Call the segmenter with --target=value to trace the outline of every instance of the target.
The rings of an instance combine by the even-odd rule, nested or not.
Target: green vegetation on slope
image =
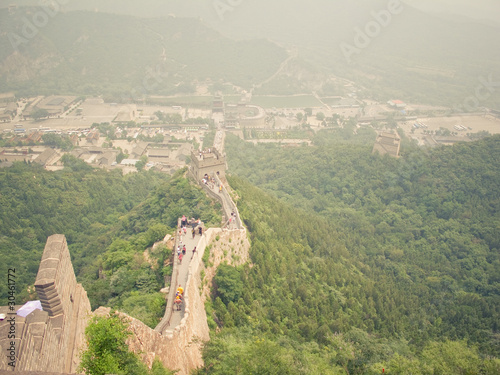
[[[148,369],[146,365],[141,362],[137,354],[130,351],[125,341],[132,333],[126,329],[127,324],[115,315],[108,317],[93,317],[85,332],[87,347],[81,354],[80,371],[88,375],[103,375],[112,373],[118,375],[141,375],[145,374],[154,375],[167,375],[172,374],[157,360],[153,361],[152,369]]]
[[[57,172],[46,172],[39,164],[28,165],[16,162],[13,167],[0,169],[0,198],[1,202],[0,219],[0,253],[3,260],[0,264],[1,272],[5,273],[8,267],[16,267],[18,304],[24,302],[29,298],[28,287],[34,283],[43,249],[48,236],[57,233],[65,234],[71,249],[73,244],[84,243],[94,247],[96,252],[103,250],[97,237],[104,234],[104,229],[147,197],[150,191],[165,177],[157,174],[145,173],[122,176],[120,172],[106,172],[99,170],[94,170],[82,162],[72,168]],[[80,265],[91,260],[80,253],[74,266],[78,275]],[[0,284],[0,298],[5,301],[6,295],[5,285]]]
[[[500,362],[488,355],[499,356],[498,332],[500,319],[499,266],[499,175],[497,162],[500,158],[499,137],[492,137],[479,142],[428,151],[408,151],[404,158],[394,159],[371,154],[369,147],[326,142],[320,146],[292,150],[246,144],[229,137],[227,151],[231,169],[281,198],[285,204],[238,178],[231,178],[231,184],[240,198],[238,208],[252,236],[251,265],[238,270],[244,287],[240,298],[228,301],[227,284],[213,302],[214,319],[224,329],[205,350],[206,372],[221,375],[237,356],[232,353],[247,352],[249,364],[258,359],[251,347],[261,340],[267,340],[285,350],[296,360],[285,367],[292,373],[312,373],[306,357],[314,355],[336,366],[336,373],[377,374],[385,367],[396,373],[498,373]],[[274,359],[270,353],[263,357],[263,366]]]

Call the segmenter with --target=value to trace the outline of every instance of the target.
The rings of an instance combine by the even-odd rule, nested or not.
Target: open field
[[[251,104],[260,106],[264,108],[296,108],[319,107],[323,107],[322,103],[317,100],[314,96],[310,95],[299,95],[295,96],[252,96]]]
[[[428,130],[435,131],[444,128],[449,130],[452,132],[458,132],[459,134],[474,133],[482,131],[487,131],[493,134],[500,134],[500,119],[496,119],[491,117],[475,116],[453,116],[449,117],[423,118],[419,118],[418,122],[427,125],[427,129],[419,129],[414,132]],[[458,131],[453,127],[456,125],[460,125],[466,128],[468,130]],[[413,122],[408,121],[408,125],[412,126]]]
[[[418,123],[428,126],[425,128],[414,129],[413,125],[417,121],[411,121],[401,122],[398,124],[405,132],[409,136],[416,139],[421,140],[425,134],[425,133],[430,131],[434,132],[443,128],[448,130],[452,133],[456,133],[458,137],[465,137],[469,133],[476,133],[486,131],[492,134],[500,134],[500,119],[489,116],[452,116],[448,117],[422,118],[417,119]],[[454,129],[456,125],[465,127],[465,130],[460,130]],[[411,133],[413,129],[413,134]]]
[[[151,104],[155,104],[163,106],[200,106],[211,107],[213,100],[213,96],[177,96],[173,97],[152,97],[147,100]]]

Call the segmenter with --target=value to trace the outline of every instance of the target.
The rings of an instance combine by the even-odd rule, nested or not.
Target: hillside
[[[318,70],[324,75],[317,82],[325,82],[325,77],[331,74],[354,81],[365,89],[361,94],[385,101],[398,97],[407,102],[427,103],[457,107],[463,105],[466,99],[475,97],[476,88],[481,85],[481,78],[497,81],[500,74],[500,49],[492,47],[498,44],[499,24],[461,16],[444,15],[440,16],[418,10],[411,1],[395,2],[401,6],[388,17],[379,15],[387,11],[389,2],[385,1],[317,0],[306,2],[299,0],[288,1],[278,0],[271,2],[260,0],[236,2],[229,6],[220,6],[227,1],[207,2],[167,2],[159,0],[146,0],[139,10],[134,0],[111,0],[105,1],[73,1],[65,7],[69,10],[82,9],[124,14],[149,18],[173,14],[179,17],[192,17],[200,20],[204,24],[228,37],[243,40],[264,38],[274,41],[287,48],[295,47],[299,50],[298,61],[312,64],[311,68],[305,71],[292,69],[292,73],[303,73],[303,77],[296,75],[280,75],[271,87],[271,92],[293,94],[307,90],[318,90],[306,80]],[[473,107],[480,106],[500,107],[500,90],[489,90]],[[367,27],[372,27],[371,36],[359,39],[358,29],[365,33]],[[266,64],[274,64],[273,54],[266,50],[265,59]],[[484,3],[473,7],[484,14],[488,8]],[[346,44],[355,49],[355,53],[346,53]],[[333,95],[343,94],[341,89]],[[253,68],[250,64],[241,66]]]
[[[47,21],[45,26],[37,28],[34,36],[26,32],[26,25],[43,12],[40,8],[19,8],[11,14],[5,9],[0,9],[0,22],[2,26],[0,37],[0,85],[4,91],[12,90],[21,95],[48,94],[77,94],[96,95],[103,94],[117,98],[141,99],[144,95],[187,93],[194,91],[193,82],[206,80],[230,82],[246,88],[271,76],[287,56],[286,52],[270,42],[262,40],[239,42],[228,39],[205,26],[198,20],[169,17],[149,19],[83,11],[57,13]]]
[[[212,300],[206,304],[208,322],[212,330],[211,340],[204,348],[205,367],[198,374],[270,373],[289,374],[379,374],[383,368],[392,373],[497,374],[500,369],[498,332],[500,317],[499,241],[499,180],[500,140],[498,136],[467,144],[423,150],[405,146],[400,160],[371,154],[371,147],[356,139],[340,140],[337,133],[321,132],[312,146],[289,149],[271,145],[251,145],[228,135],[227,152],[232,177],[228,177],[251,241],[250,263],[236,268],[222,264],[214,278]],[[152,253],[148,262],[143,256],[144,250],[167,233],[172,233],[177,218],[184,213],[201,217],[207,224],[220,222],[219,207],[182,176],[183,171],[169,178],[148,171],[129,176],[92,169],[82,163],[74,163],[61,172],[47,172],[40,167],[21,163],[0,171],[0,196],[2,200],[0,253],[6,260],[0,267],[16,266],[19,303],[28,299],[45,238],[55,232],[66,233],[78,279],[85,286],[94,307],[103,304],[113,306],[153,326],[164,308],[157,290],[171,269],[165,262],[170,254],[164,248]],[[7,289],[0,284],[0,298],[6,298]]]
[[[284,373],[330,373],[377,374],[384,367],[396,373],[437,373],[439,367],[443,373],[497,373],[500,362],[487,359],[489,355],[499,356],[498,327],[500,308],[498,270],[500,266],[498,228],[500,221],[498,181],[499,137],[493,137],[479,142],[432,150],[427,153],[416,151],[399,160],[373,156],[365,146],[331,144],[291,150],[267,146],[253,146],[229,137],[228,156],[232,173],[244,176],[271,193],[267,194],[240,178],[232,177],[230,182],[240,198],[238,207],[252,238],[252,266],[238,269],[235,284],[236,295],[227,294],[225,290],[214,295],[213,309],[222,330],[205,350],[206,367],[201,373],[222,374],[238,357],[241,368],[264,368],[273,364],[283,369]],[[254,364],[257,357],[263,367]]]
[[[0,9],[1,32],[0,37],[0,84],[3,90],[14,90],[21,94],[104,94],[115,99],[140,99],[143,95],[189,93],[193,91],[193,82],[207,80],[229,82],[248,89],[272,76],[287,57],[285,48],[297,52],[284,71],[265,86],[254,90],[256,94],[298,94],[325,89],[324,84],[336,76],[353,81],[361,89],[357,95],[384,101],[398,97],[408,102],[450,106],[458,110],[476,110],[482,107],[500,108],[500,91],[495,88],[499,72],[500,52],[495,46],[500,25],[462,17],[438,16],[421,11],[404,2],[388,16],[387,1],[358,2],[321,0],[266,3],[262,0],[247,2],[217,10],[213,2],[167,2],[150,0],[138,10],[134,1],[74,2],[66,5],[33,37],[18,46],[20,53],[15,53],[9,38],[12,32],[23,37],[24,15],[30,21],[39,8],[20,8],[12,15],[5,9]],[[344,82],[334,90],[322,90],[329,95],[345,95]]]

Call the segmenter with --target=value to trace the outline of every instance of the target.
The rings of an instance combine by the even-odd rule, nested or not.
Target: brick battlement
[[[43,311],[35,310],[26,317],[15,316],[16,320],[16,371],[71,373],[76,373],[79,362],[79,351],[84,345],[84,331],[91,313],[91,309],[87,294],[81,285],[77,284],[65,236],[61,235],[53,235],[48,238],[43,254],[35,284],[35,288],[42,305]],[[5,333],[9,323],[5,320],[0,323],[0,345],[2,353],[6,353],[10,343]],[[0,372],[13,370],[6,361],[6,355],[1,355],[0,360]],[[0,307],[0,312],[8,311],[7,307]]]

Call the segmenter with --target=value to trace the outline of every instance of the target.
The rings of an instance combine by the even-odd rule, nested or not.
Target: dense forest
[[[93,309],[101,306],[109,306],[128,313],[154,328],[164,313],[164,297],[159,291],[164,285],[164,277],[172,271],[168,261],[172,252],[161,245],[153,251],[148,250],[154,242],[162,239],[168,233],[173,234],[179,217],[185,214],[201,218],[207,226],[220,224],[220,208],[207,198],[200,189],[190,184],[182,175],[184,170],[171,177],[150,171],[123,176],[119,171],[94,170],[82,161],[69,159],[64,170],[59,172],[48,172],[36,164],[16,163],[13,167],[0,169],[0,197],[1,201],[0,220],[0,254],[3,260],[0,264],[0,271],[7,275],[7,268],[16,268],[16,302],[20,304],[37,297],[33,287],[44,246],[48,236],[57,233],[66,235],[78,282],[82,283],[88,294]],[[0,283],[0,299],[7,301],[7,286]],[[142,256],[147,249],[148,257]]]
[[[406,150],[404,158],[396,159],[371,154],[371,148],[353,143],[345,144],[324,136],[317,146],[290,149],[266,145],[253,145],[232,137],[227,137],[227,154],[233,176],[230,181],[239,198],[238,207],[252,237],[251,265],[239,268],[222,267],[215,280],[217,288],[208,312],[211,326],[221,330],[205,348],[206,367],[198,373],[228,374],[233,373],[316,373],[378,374],[384,368],[395,374],[494,374],[500,372],[499,354],[500,290],[499,181],[500,136],[476,142],[426,150]]]

